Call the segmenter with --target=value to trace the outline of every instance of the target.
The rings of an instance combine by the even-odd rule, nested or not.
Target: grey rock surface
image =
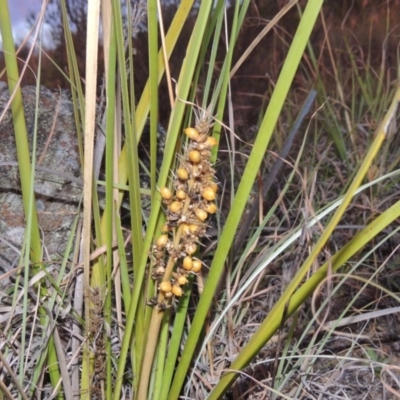
[[[38,116],[37,131],[37,143],[35,181],[35,188],[36,204],[44,249],[42,259],[47,262],[62,255],[69,237],[71,226],[78,212],[80,199],[82,193],[80,181],[80,163],[72,103],[67,92],[53,92],[41,86],[38,107],[36,107],[36,87],[26,87],[22,89],[25,115],[31,152],[34,134],[35,116],[36,111]],[[14,133],[11,111],[9,109],[0,123],[0,278],[2,273],[18,265],[24,237],[25,223]],[[8,88],[4,83],[0,83],[0,114],[2,114],[9,99]]]

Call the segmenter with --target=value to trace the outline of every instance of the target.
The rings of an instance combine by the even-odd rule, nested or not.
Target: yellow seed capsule
[[[213,137],[211,136],[207,138],[205,143],[208,147],[212,147],[218,144],[217,140]]]
[[[168,236],[166,235],[162,235],[157,239],[156,244],[157,248],[160,250],[164,248],[168,241]]]
[[[182,180],[187,180],[189,177],[188,171],[184,168],[178,168],[177,173],[178,178]]]
[[[193,255],[197,250],[197,245],[193,243],[187,243],[185,246],[185,250],[188,255]]]
[[[190,127],[189,127],[184,130],[184,131],[187,136],[191,139],[194,140],[198,138],[199,137],[199,133],[196,128]]]
[[[205,206],[204,210],[209,214],[215,214],[218,209],[216,205],[214,204],[216,203],[209,203]]]
[[[171,298],[173,295],[172,290],[171,288],[171,292],[166,292],[165,295],[166,298]]]
[[[187,224],[181,224],[182,229],[182,233],[185,235],[189,235],[191,231],[190,230],[190,226]]]
[[[206,220],[208,216],[207,212],[201,209],[196,209],[195,212],[196,217],[201,221],[205,221]]]
[[[190,224],[189,227],[190,232],[194,234],[195,234],[199,231],[200,227],[198,225],[194,224]]]
[[[171,190],[165,187],[163,188],[161,188],[160,191],[162,198],[166,200],[170,200],[172,198],[172,194]]]
[[[191,271],[195,273],[197,273],[201,271],[201,267],[202,265],[200,260],[194,260],[193,262],[193,266]]]
[[[182,207],[182,203],[179,201],[175,201],[170,204],[169,209],[172,213],[178,213],[180,212]]]
[[[180,200],[184,200],[186,197],[186,192],[183,190],[178,190],[176,193],[176,198],[178,198]]]
[[[202,192],[202,197],[206,200],[210,201],[215,200],[216,196],[216,193],[214,189],[210,186],[205,188],[204,189]]]
[[[193,163],[198,164],[196,163],[200,163],[201,159],[201,153],[199,151],[195,150],[191,150],[189,153],[189,160]]]
[[[217,183],[213,182],[208,182],[207,186],[208,184],[208,188],[209,187],[216,193],[218,191],[218,187]]]
[[[180,297],[184,294],[183,293],[182,288],[178,285],[174,284],[172,288],[172,292],[175,296]]]
[[[169,228],[168,224],[164,224],[161,229],[161,231],[162,233],[167,232],[171,231],[170,230],[170,226]]]
[[[177,283],[178,281],[179,285],[183,286],[187,284],[188,283],[188,279],[185,277],[187,276],[181,275],[177,278]]]
[[[171,282],[167,281],[164,281],[160,283],[159,288],[162,292],[166,293],[170,293],[172,291],[172,287]]]
[[[193,266],[193,259],[189,256],[185,256],[187,257],[184,257],[182,265],[183,269],[188,270],[186,271],[191,271]]]

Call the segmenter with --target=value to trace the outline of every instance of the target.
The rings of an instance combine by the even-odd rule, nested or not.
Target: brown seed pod
[[[193,259],[189,256],[185,256],[187,257],[184,257],[182,265],[183,269],[187,271],[191,271],[193,266]]]
[[[153,307],[154,307],[158,304],[157,297],[153,297],[155,298],[151,298],[147,301],[147,305]]]
[[[162,198],[166,200],[170,200],[172,198],[172,194],[171,190],[165,187],[164,187],[160,189],[160,191]]]
[[[164,312],[169,306],[168,307],[168,303],[167,303],[163,301],[164,302],[158,303],[157,304],[158,308],[160,312]]]
[[[184,168],[178,168],[177,173],[178,178],[182,180],[188,180],[189,176],[189,175],[188,171]]]
[[[198,178],[200,176],[201,172],[201,165],[196,164],[192,166],[191,170],[191,174],[193,178]]]
[[[156,267],[155,272],[158,275],[163,275],[165,272],[165,268],[162,266],[158,266],[160,267]]]
[[[180,297],[183,295],[183,291],[181,287],[179,285],[175,284],[172,287],[172,292],[175,296]]]
[[[202,197],[206,200],[210,201],[215,200],[216,196],[216,193],[212,186],[207,186],[209,187],[204,188],[202,192]]]
[[[167,281],[160,282],[159,289],[166,294],[171,292],[172,291],[172,287],[171,282]]]
[[[163,277],[165,273],[165,268],[162,266],[157,266],[159,267],[155,267],[152,272],[152,278],[155,280],[157,280]]]
[[[208,216],[207,212],[199,208],[195,210],[195,214],[198,219],[203,222],[204,221],[206,220]]]
[[[202,150],[201,153],[202,160],[203,159],[209,159],[211,157],[211,153],[207,148],[206,150]]]
[[[161,260],[164,256],[164,251],[161,249],[157,249],[157,246],[155,246],[155,248],[153,252],[154,257],[157,261]]]
[[[214,204],[216,203],[208,203],[204,208],[205,211],[209,214],[214,214],[216,213],[218,209],[216,205]]]
[[[201,159],[202,159],[201,154],[199,151],[195,150],[191,150],[189,153],[189,159],[192,163],[196,164],[200,163]]]
[[[192,127],[189,127],[185,129],[184,132],[190,139],[195,140],[199,137],[200,134],[199,133],[197,129]]]
[[[197,273],[201,271],[201,268],[202,264],[200,260],[194,260],[193,263],[192,269],[191,271],[195,273]]]

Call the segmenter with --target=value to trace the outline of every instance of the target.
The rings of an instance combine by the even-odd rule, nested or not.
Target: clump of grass
[[[304,140],[293,164],[286,160],[290,173],[271,208],[265,209],[260,195],[260,219],[247,233],[240,249],[235,249],[235,239],[252,191],[263,186],[263,175],[258,173],[280,118],[278,136],[292,114],[283,109],[291,98],[289,91],[322,4],[321,0],[311,0],[301,13],[301,20],[266,110],[262,112],[251,150],[242,159],[245,165],[232,191],[224,226],[218,226],[218,240],[214,251],[208,254],[209,266],[199,298],[191,297],[191,280],[207,271],[201,242],[207,233],[209,216],[217,212],[216,199],[224,190],[215,182],[213,159],[223,127],[231,133],[229,153],[230,171],[234,171],[239,158],[235,140],[235,114],[229,101],[233,51],[250,2],[235,2],[226,38],[227,50],[222,63],[217,65],[218,42],[224,25],[224,1],[202,1],[174,91],[169,92],[171,112],[162,163],[156,184],[157,115],[157,87],[193,2],[183,0],[158,55],[156,1],[148,1],[150,76],[140,99],[136,99],[134,83],[134,44],[125,31],[133,28],[123,23],[121,4],[117,1],[103,11],[106,69],[106,107],[104,131],[106,136],[105,211],[99,207],[96,188],[100,182],[93,176],[90,157],[85,157],[85,216],[84,245],[76,250],[83,262],[85,281],[80,278],[77,257],[69,263],[71,274],[76,279],[75,300],[66,298],[76,308],[71,314],[77,346],[58,346],[56,353],[50,341],[47,349],[38,356],[41,362],[35,373],[32,386],[37,385],[43,366],[51,366],[51,384],[60,398],[65,394],[58,390],[62,380],[66,397],[79,386],[82,399],[96,397],[120,399],[121,394],[139,399],[175,400],[184,393],[187,397],[221,399],[245,368],[259,355],[268,355],[268,371],[274,379],[265,378],[262,396],[298,395],[300,389],[292,390],[288,377],[296,378],[297,370],[310,372],[307,365],[292,361],[302,349],[291,346],[291,338],[302,337],[297,325],[302,316],[310,318],[306,311],[312,294],[325,293],[319,286],[328,282],[328,294],[336,272],[400,215],[400,205],[396,203],[329,254],[327,247],[355,195],[373,187],[378,181],[362,184],[394,118],[400,94],[400,88],[393,91],[393,100],[386,115],[375,116],[381,122],[371,143],[371,149],[363,155],[353,174],[346,174],[342,191],[314,209],[313,204],[318,187],[317,175],[334,179],[336,174],[324,171],[324,156],[319,159],[317,146],[312,147]],[[86,104],[83,100],[82,82],[75,69],[74,48],[69,45],[71,83],[76,109],[78,131],[86,120],[85,150],[91,150],[95,117],[96,93],[93,76],[86,80]],[[150,182],[151,212],[147,220],[141,218],[142,190],[139,179],[138,146],[149,111],[151,119],[150,146]],[[187,143],[182,143],[182,127],[188,126],[194,99],[202,92],[205,105],[214,86],[215,120],[209,110],[196,116],[195,127],[186,128]],[[132,239],[133,267],[127,261],[120,211],[121,200],[126,191],[129,198],[131,217],[129,229]],[[303,344],[320,337],[311,325],[319,319],[312,317],[312,323],[304,329]],[[48,285],[55,299],[62,290],[63,271],[56,281]],[[307,359],[315,363],[323,347],[309,345]],[[346,156],[346,140],[340,134],[335,140],[339,154]],[[319,160],[314,172],[302,165],[304,153],[306,160]],[[79,365],[70,376],[72,358],[81,354]],[[313,117],[310,124],[318,141],[320,126]],[[22,360],[15,380],[24,382],[24,365]],[[290,268],[281,268],[279,264],[293,253]],[[227,128],[219,120],[227,108],[229,120]],[[30,271],[26,262],[26,283],[37,271]],[[301,187],[292,188],[296,175],[300,176]],[[329,112],[323,116],[328,127],[333,114]],[[297,3],[291,1],[282,11],[281,16]],[[253,304],[256,298],[261,304],[254,314]],[[205,87],[201,88],[199,80],[204,71]],[[77,304],[84,293],[86,297],[81,309]],[[265,352],[264,344],[270,344],[274,352]],[[233,387],[233,395],[242,396],[239,389]],[[216,292],[220,281],[223,285],[222,293]],[[127,4],[126,15],[132,15],[132,9]],[[122,130],[127,141],[121,146]],[[189,307],[190,302],[196,302],[192,313]],[[52,311],[54,304],[50,302],[45,305]],[[88,42],[88,51],[97,52]],[[213,308],[215,295],[220,302]],[[93,73],[89,65],[86,78]],[[267,229],[273,229],[271,236],[266,235]],[[355,75],[352,82],[362,79]],[[65,24],[67,39],[69,26]],[[277,23],[278,17],[267,28]]]

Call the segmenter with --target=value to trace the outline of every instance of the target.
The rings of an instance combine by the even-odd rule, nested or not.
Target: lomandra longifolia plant
[[[189,139],[182,155],[178,156],[178,167],[174,176],[171,189],[166,187],[160,188],[165,210],[166,222],[161,230],[161,235],[156,239],[151,252],[153,266],[151,276],[156,281],[157,295],[148,302],[154,309],[152,315],[146,352],[146,356],[139,385],[139,398],[146,398],[150,370],[162,318],[165,310],[170,307],[174,298],[180,298],[184,293],[184,287],[189,281],[189,275],[200,273],[202,266],[202,261],[195,257],[201,237],[205,236],[207,229],[207,220],[210,214],[215,214],[217,210],[215,202],[218,186],[215,180],[215,171],[212,167],[211,160],[211,150],[217,143],[216,139],[208,134],[212,125],[210,116],[205,116],[197,119],[196,126],[187,128],[183,130]]]

